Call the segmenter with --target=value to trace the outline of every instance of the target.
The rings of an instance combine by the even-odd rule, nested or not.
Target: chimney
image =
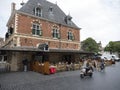
[[[11,5],[11,14],[14,10],[15,12],[16,7],[15,9],[16,4],[13,2]]]

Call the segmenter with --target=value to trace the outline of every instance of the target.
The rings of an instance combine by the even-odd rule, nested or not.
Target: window
[[[63,56],[62,57],[62,61],[65,61],[69,63],[67,64],[71,64],[72,59],[71,55],[65,55]]]
[[[50,13],[51,12],[53,12],[53,7],[51,5],[49,8]]]
[[[53,7],[51,5],[49,8],[49,13],[52,14],[53,14]]]
[[[38,8],[35,8],[34,13],[35,16],[42,17],[42,9],[40,7],[36,7]]]
[[[7,56],[4,56],[4,62],[8,61],[7,60]]]
[[[8,39],[9,37],[8,31],[5,35],[5,38]]]
[[[53,38],[58,38],[59,40],[60,36],[59,31],[57,27],[54,27],[53,30]]]
[[[37,53],[36,57],[35,55],[35,60],[41,62],[39,63],[43,63],[48,60],[49,56],[48,58],[48,55],[40,55],[43,53]]]
[[[65,20],[66,24],[71,25],[72,25],[72,20],[71,22],[72,18],[70,15],[67,15],[65,18]]]
[[[35,23],[33,23],[32,30],[32,34],[35,35],[40,35],[41,36],[42,35],[42,31],[40,25]]]
[[[0,62],[6,62],[7,60],[7,56],[1,55],[0,56]]]
[[[68,40],[74,40],[74,37],[72,32],[70,30],[68,33]]]
[[[13,30],[14,30],[11,26],[9,29],[8,27],[8,32],[10,35],[13,34]]]

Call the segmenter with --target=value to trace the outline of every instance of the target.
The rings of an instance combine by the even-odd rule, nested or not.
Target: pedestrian
[[[83,67],[87,67],[87,62],[88,62],[85,58],[83,62]]]
[[[23,63],[23,68],[25,72],[27,71],[28,67],[28,61],[29,60],[25,59],[21,62]]]
[[[97,68],[97,60],[94,59],[93,62],[93,66],[95,71]]]
[[[105,60],[101,60],[100,67],[101,71],[105,68],[104,61]]]

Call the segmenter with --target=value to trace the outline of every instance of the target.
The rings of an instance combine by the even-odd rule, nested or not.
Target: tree
[[[120,54],[120,42],[116,42],[114,46],[115,46],[115,52],[119,52]]]
[[[114,52],[114,44],[111,40],[108,45],[104,48],[104,51]]]
[[[110,41],[108,45],[104,48],[104,51],[108,51],[112,53],[113,52],[120,52],[120,41],[114,42]]]
[[[97,53],[99,52],[99,47],[95,40],[91,38],[88,38],[82,42],[82,44],[81,48],[85,51]]]

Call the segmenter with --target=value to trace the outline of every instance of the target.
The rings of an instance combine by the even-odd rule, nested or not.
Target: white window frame
[[[40,26],[41,25],[37,23],[33,23],[32,26],[32,33],[33,35],[37,35],[42,36],[42,30]]]
[[[51,30],[53,30],[53,33],[52,34],[53,38],[57,39],[61,38],[60,37],[59,29],[55,27]]]
[[[35,16],[42,17],[42,9],[40,7],[36,7],[34,12]]]
[[[74,38],[74,36],[72,32],[70,31],[68,31],[68,40],[73,40]]]

